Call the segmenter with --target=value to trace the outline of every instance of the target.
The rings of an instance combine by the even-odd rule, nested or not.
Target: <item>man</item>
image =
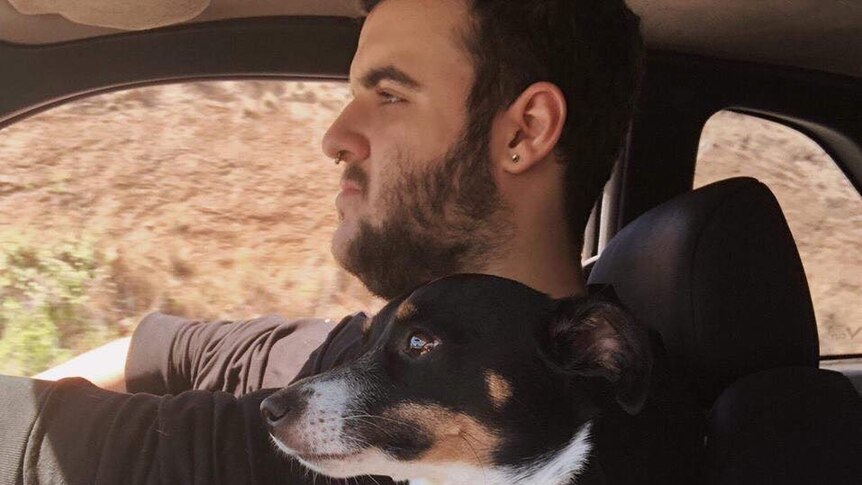
[[[640,73],[642,46],[636,18],[620,0],[381,0],[363,2],[368,13],[349,75],[354,96],[324,137],[323,151],[345,169],[336,203],[341,220],[331,243],[335,258],[379,296],[390,298],[434,278],[458,272],[486,273],[515,279],[557,298],[584,292],[579,259],[584,224],[622,146]],[[18,477],[62,478],[67,483],[106,483],[131,476],[166,483],[237,481],[260,483],[303,475],[272,456],[254,410],[262,388],[283,386],[293,379],[320,372],[355,357],[364,314],[345,318],[319,343],[328,327],[318,320],[292,321],[271,317],[241,323],[221,322],[204,324],[156,314],[144,320],[132,340],[125,372],[129,391],[155,394],[184,393],[174,397],[112,394],[73,380],[55,384],[17,379],[5,386],[0,402],[31,419],[0,418],[13,443],[0,452],[19,460]],[[90,439],[97,451],[80,451],[72,439]],[[138,457],[121,452],[132,440],[140,440]],[[36,405],[19,399],[26,394],[35,394]],[[237,400],[217,390],[247,396]],[[320,344],[307,360],[308,349]]]

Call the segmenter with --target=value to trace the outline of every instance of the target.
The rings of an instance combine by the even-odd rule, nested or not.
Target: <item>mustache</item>
[[[368,181],[368,176],[362,169],[355,165],[349,165],[342,175],[342,180],[352,182],[358,185],[363,192],[365,192],[367,187]]]

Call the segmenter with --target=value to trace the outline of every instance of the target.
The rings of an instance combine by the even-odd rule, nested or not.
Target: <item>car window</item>
[[[321,154],[321,136],[349,97],[346,83],[257,80],[199,82],[142,87],[80,99],[49,110],[0,130],[0,373],[30,375],[112,339],[129,335],[144,314],[159,311],[203,319],[244,318],[273,312],[290,317],[314,316],[336,318],[362,309],[373,310],[380,305],[357,280],[339,268],[329,253],[329,240],[336,223],[334,199],[342,169]]]
[[[722,111],[713,116],[703,129],[695,174],[695,187],[730,177],[749,176],[757,178],[773,191],[784,212],[800,253],[810,288],[819,330],[821,356],[830,356],[862,354],[862,225],[862,198],[834,162],[819,145],[801,133],[781,124],[734,112]]]

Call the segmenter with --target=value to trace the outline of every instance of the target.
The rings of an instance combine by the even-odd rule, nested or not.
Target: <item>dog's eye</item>
[[[423,355],[432,350],[439,344],[438,340],[418,331],[417,333],[412,334],[409,340],[408,349],[409,353],[415,356]]]

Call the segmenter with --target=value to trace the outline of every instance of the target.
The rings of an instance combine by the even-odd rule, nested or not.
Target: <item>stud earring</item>
[[[514,163],[518,163],[520,160],[520,156],[517,154],[513,154],[511,158],[512,162]]]
[[[345,152],[344,150],[339,150],[335,159],[334,162],[336,165],[340,164],[343,160],[343,159]]]

